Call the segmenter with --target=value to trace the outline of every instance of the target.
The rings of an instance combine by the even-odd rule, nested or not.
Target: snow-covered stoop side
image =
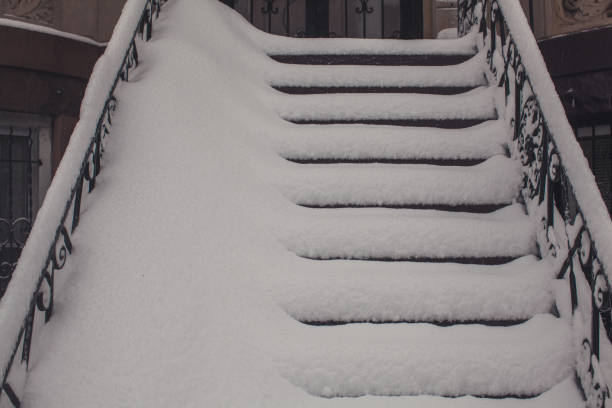
[[[524,164],[515,146],[501,89],[488,72],[487,47],[477,29],[457,40],[416,40],[289,39],[262,34],[217,0],[174,0],[166,4],[152,40],[139,50],[141,65],[116,92],[118,104],[97,185],[71,238],[73,246],[69,265],[55,275],[54,317],[41,328],[32,351],[23,407],[585,407],[576,372],[591,373],[604,388],[611,352],[604,332],[599,343],[599,363],[580,367],[581,323],[569,292],[591,299],[577,269],[560,276],[560,264],[540,248],[556,231],[540,232],[543,224],[532,216],[529,200],[525,200]],[[610,221],[602,218],[596,237],[607,237]],[[593,211],[582,207],[587,224]],[[604,266],[611,255],[598,255]],[[0,407],[11,406],[2,394]]]

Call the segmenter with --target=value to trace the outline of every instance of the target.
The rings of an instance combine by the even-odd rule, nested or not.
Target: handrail
[[[591,171],[572,130],[519,2],[515,0],[459,0],[459,34],[464,35],[475,30],[482,40],[479,45],[487,54],[485,71],[490,83],[498,86],[497,110],[506,123],[513,142],[510,146],[512,156],[520,160],[523,176],[521,195],[529,215],[537,225],[537,238],[541,257],[554,266],[559,280],[566,286],[567,306],[557,305],[560,316],[571,322],[576,342],[575,367],[588,407],[604,407],[611,396],[606,378],[612,382],[612,372],[605,372],[600,363],[600,350],[610,350],[612,337],[612,314],[610,284],[612,269],[612,223]]]
[[[167,0],[128,0],[125,6],[105,52],[96,64],[86,90],[81,109],[80,119],[72,135],[71,140],[49,189],[4,296],[0,300],[0,362],[2,369],[2,381],[0,389],[0,406],[7,400],[15,407],[19,407],[29,365],[33,334],[49,320],[53,314],[55,273],[64,268],[73,249],[72,235],[79,223],[81,208],[84,198],[96,187],[96,178],[100,173],[105,140],[110,133],[113,114],[118,106],[114,93],[120,81],[128,81],[130,71],[138,65],[137,37],[146,42],[152,37],[153,22],[159,15],[161,7]]]

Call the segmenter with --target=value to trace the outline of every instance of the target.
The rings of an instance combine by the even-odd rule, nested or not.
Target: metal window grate
[[[34,129],[29,129],[0,126],[0,297],[3,295],[30,230],[32,222],[34,209],[33,202],[33,174],[40,164],[39,160],[33,160]]]

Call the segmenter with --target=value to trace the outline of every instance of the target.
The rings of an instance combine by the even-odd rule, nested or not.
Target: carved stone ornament
[[[54,25],[55,23],[56,0],[0,0],[0,15],[5,15],[11,17],[16,17],[23,20],[50,25]]]
[[[576,24],[609,18],[612,18],[612,0],[555,0],[555,7],[559,18],[566,24]]]

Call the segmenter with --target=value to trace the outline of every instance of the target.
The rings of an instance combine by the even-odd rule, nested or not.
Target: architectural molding
[[[16,18],[27,21],[53,26],[57,24],[57,13],[58,7],[57,0],[0,0],[0,15]]]
[[[560,24],[573,25],[578,25],[586,23],[600,23],[608,19],[612,24],[612,0],[555,0],[555,13]]]

